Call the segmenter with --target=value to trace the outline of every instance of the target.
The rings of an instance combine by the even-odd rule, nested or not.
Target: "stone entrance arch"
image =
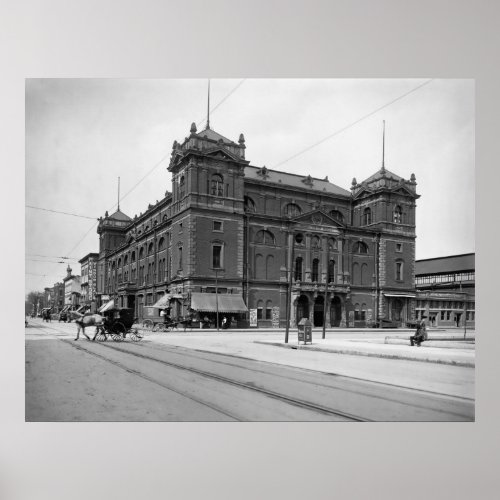
[[[330,315],[330,323],[332,327],[338,327],[341,325],[342,313],[342,305],[341,300],[337,295],[331,300]]]
[[[324,298],[322,295],[318,295],[314,303],[313,322],[313,326],[317,327],[321,327],[323,326],[324,308]]]
[[[296,324],[298,324],[302,318],[306,318],[309,319],[309,300],[307,296],[305,295],[300,295],[297,300],[296,317]]]

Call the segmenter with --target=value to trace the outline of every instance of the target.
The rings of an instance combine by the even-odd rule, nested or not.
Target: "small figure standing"
[[[226,316],[224,316],[222,322],[222,329],[227,329],[228,327],[228,321]]]
[[[410,342],[411,346],[415,345],[420,346],[423,341],[427,340],[427,335],[426,326],[425,322],[426,316],[422,316],[422,317],[419,323],[418,323],[415,335],[410,337]]]

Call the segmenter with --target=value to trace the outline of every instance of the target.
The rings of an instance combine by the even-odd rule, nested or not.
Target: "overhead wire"
[[[76,217],[84,218],[89,219],[94,219],[92,220],[98,219],[95,217],[85,216],[66,212],[62,211],[52,210],[54,209],[48,209],[40,207],[37,207],[29,205],[25,205],[25,207],[33,209],[55,213],[73,216]]]
[[[423,83],[383,105],[368,113],[356,120],[330,134],[324,138],[299,152],[284,160],[276,164],[270,168],[275,168],[282,165],[287,162],[292,160],[318,146],[326,141],[350,128],[398,101],[427,85],[433,81],[433,79],[430,79]]]

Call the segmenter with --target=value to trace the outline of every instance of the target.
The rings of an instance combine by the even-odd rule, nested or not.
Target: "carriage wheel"
[[[166,331],[166,325],[165,327],[164,323],[159,323],[155,325],[155,329],[154,331],[162,332]]]
[[[114,342],[115,341],[122,341],[125,337],[126,329],[123,323],[119,322],[114,322],[112,328],[111,336]]]
[[[144,328],[153,329],[154,327],[154,322],[152,320],[148,319],[143,321],[143,326]]]
[[[104,330],[100,328],[98,332],[95,337],[97,341],[101,341],[102,342],[107,340],[107,337]]]
[[[139,341],[143,338],[141,334],[139,333],[137,329],[131,329],[129,333],[131,340],[135,342]]]

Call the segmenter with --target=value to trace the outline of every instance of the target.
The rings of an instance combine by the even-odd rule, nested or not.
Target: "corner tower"
[[[245,158],[245,140],[242,133],[237,143],[228,139],[210,128],[208,122],[205,129],[199,132],[193,122],[189,134],[182,143],[174,142],[168,170],[172,173],[171,238],[171,272],[173,289],[177,291],[182,287],[183,292],[200,292],[209,291],[216,285],[230,293],[241,293],[243,273],[244,168],[250,163]]]

